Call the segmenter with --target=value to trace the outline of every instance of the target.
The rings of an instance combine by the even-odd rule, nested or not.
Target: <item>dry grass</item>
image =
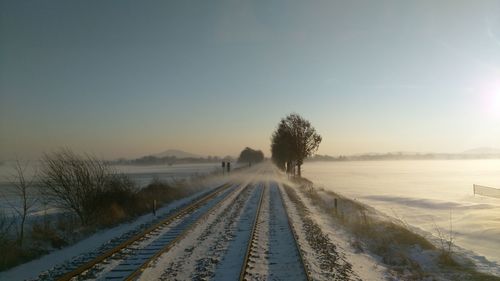
[[[4,270],[31,260],[49,252],[75,243],[100,229],[114,226],[126,221],[130,221],[143,214],[153,212],[153,203],[156,199],[157,209],[175,200],[191,195],[198,190],[187,187],[183,182],[166,183],[155,179],[143,189],[137,190],[127,178],[120,176],[115,182],[111,182],[112,186],[107,189],[95,194],[92,200],[92,208],[93,212],[88,214],[90,219],[88,224],[82,225],[80,220],[73,214],[68,212],[55,215],[44,215],[38,221],[34,222],[30,228],[26,230],[27,239],[25,247],[20,247],[15,238],[11,238],[14,227],[10,221],[4,216],[0,215],[0,271]]]
[[[29,247],[25,246],[23,248],[13,236],[11,232],[12,221],[9,218],[2,214],[0,214],[0,272],[17,264],[25,262],[30,260],[44,253],[44,251],[40,250],[33,246]]]
[[[450,280],[500,280],[500,278],[478,272],[474,267],[472,261],[467,264],[459,264],[453,257],[452,249],[453,243],[453,238],[449,239],[443,238],[442,242],[444,246],[438,248],[423,236],[412,231],[409,225],[403,220],[398,218],[392,219],[380,215],[373,209],[359,202],[341,196],[333,192],[315,188],[311,182],[305,179],[297,179],[299,190],[324,212],[331,215],[333,219],[351,233],[357,239],[352,244],[360,251],[364,250],[362,245],[371,252],[381,257],[384,263],[396,272],[400,272],[404,280],[418,280],[436,274]],[[437,272],[425,272],[417,261],[413,260],[408,253],[415,247],[436,253]],[[334,208],[334,198],[336,198],[338,209]]]
[[[296,193],[295,190],[285,185],[285,190],[289,198],[295,205],[303,223],[303,227],[305,231],[307,242],[315,251],[320,256],[319,263],[323,275],[330,280],[360,280],[353,273],[351,264],[345,260],[345,257],[338,250],[336,245],[329,239],[328,235],[324,233],[320,226],[309,216],[310,212]]]

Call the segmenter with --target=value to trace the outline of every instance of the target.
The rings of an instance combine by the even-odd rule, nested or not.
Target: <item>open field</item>
[[[320,187],[360,201],[392,217],[400,219],[426,233],[437,236],[436,226],[447,232],[450,228],[450,216],[456,244],[464,251],[471,250],[468,255],[479,263],[484,263],[485,268],[500,268],[500,220],[500,199],[473,195],[472,184],[478,184],[500,188],[500,160],[493,159],[489,160],[429,160],[407,161],[363,161],[307,163],[304,168],[304,175]]]
[[[428,278],[451,280],[458,276],[471,280],[472,276],[479,276],[485,280],[498,280],[491,276],[476,274],[472,264],[455,267],[439,264],[439,248],[433,245],[423,237],[409,232],[405,225],[395,224],[388,218],[380,218],[375,211],[347,199],[341,199],[342,217],[333,212],[332,199],[335,194],[304,186],[299,182],[289,179],[270,164],[265,163],[224,177],[218,177],[202,191],[187,198],[168,204],[159,210],[156,216],[146,215],[133,222],[126,223],[94,234],[76,244],[53,252],[41,258],[0,273],[0,280],[20,280],[36,278],[42,280],[306,280],[416,280]],[[387,239],[381,236],[395,235],[400,237],[387,244]],[[466,261],[467,257],[459,255],[457,260]],[[375,224],[379,224],[379,228],[371,228]]]

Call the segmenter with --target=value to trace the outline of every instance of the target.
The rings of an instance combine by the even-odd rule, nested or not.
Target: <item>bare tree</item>
[[[78,217],[83,225],[87,225],[90,221],[93,205],[92,201],[96,194],[103,190],[113,174],[108,164],[101,160],[89,155],[79,155],[68,149],[61,149],[59,151],[44,155],[42,159],[42,167],[40,172],[41,184],[41,193],[47,198],[56,206],[75,213]]]
[[[322,138],[316,131],[309,121],[306,120],[299,115],[294,113],[289,115],[281,120],[276,131],[274,133],[272,139],[272,144],[271,148],[273,155],[273,159],[278,158],[277,160],[281,165],[285,160],[289,167],[291,162],[295,163],[299,178],[301,175],[301,167],[305,158],[311,156],[318,148],[322,140]]]
[[[13,188],[11,195],[3,194],[4,199],[19,219],[18,242],[21,248],[23,245],[25,224],[27,218],[32,211],[37,200],[34,194],[34,176],[27,180],[26,171],[29,163],[22,164],[18,158],[14,165],[14,171],[11,177],[10,182]]]

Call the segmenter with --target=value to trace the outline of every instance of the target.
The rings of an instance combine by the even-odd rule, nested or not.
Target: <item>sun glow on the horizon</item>
[[[478,88],[481,100],[483,113],[490,118],[500,119],[500,77],[481,84]]]

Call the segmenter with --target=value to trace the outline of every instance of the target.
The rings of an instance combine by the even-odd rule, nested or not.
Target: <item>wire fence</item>
[[[474,184],[473,187],[473,191],[475,196],[477,194],[479,195],[497,198],[500,198],[500,189],[484,186]]]

